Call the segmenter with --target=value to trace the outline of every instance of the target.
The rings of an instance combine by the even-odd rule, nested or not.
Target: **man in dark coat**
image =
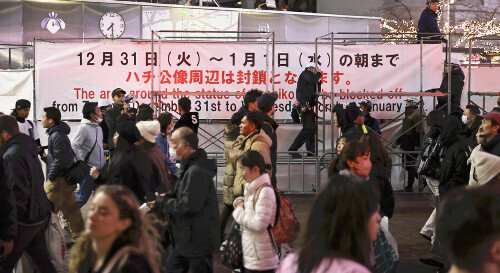
[[[441,176],[439,182],[439,195],[441,199],[452,190],[456,188],[466,186],[468,183],[469,168],[467,164],[467,160],[466,147],[459,136],[462,126],[460,121],[456,116],[450,115],[445,117],[441,121],[441,126],[442,130],[440,136],[443,142],[442,152],[439,152],[445,156],[441,159]],[[420,259],[421,262],[428,265],[445,268],[449,265],[446,257],[440,245],[440,239],[437,235],[431,246],[431,258],[426,258]],[[440,213],[439,208],[437,213]]]
[[[220,244],[219,216],[218,201],[213,180],[217,170],[216,160],[208,159],[204,149],[198,149],[198,139],[195,133],[188,127],[181,127],[173,133],[171,140],[172,144],[171,149],[175,150],[175,159],[182,161],[178,174],[178,179],[173,190],[164,197],[159,196],[156,200],[155,205],[162,209],[164,213],[171,216],[169,224],[171,225],[174,245],[170,261],[167,267],[168,272],[198,272],[202,273],[213,272],[213,254],[217,251]]]
[[[465,75],[460,67],[458,60],[452,60],[451,65],[446,65],[443,79],[439,89],[440,92],[446,94],[448,93],[448,74],[450,68],[451,70],[451,113],[456,113],[461,112],[460,106],[461,104],[461,97],[465,79]],[[443,97],[437,97],[438,104],[436,106],[436,110],[447,104],[448,100],[447,96]],[[447,113],[447,105],[442,109]],[[461,114],[455,114],[460,118]]]
[[[270,153],[272,168],[271,184],[276,187],[277,183],[276,174],[277,152],[277,135],[276,131],[279,125],[276,122],[272,117],[275,111],[275,107],[274,103],[278,98],[278,94],[274,93],[266,93],[258,98],[258,105],[263,121],[261,129],[269,136],[272,141],[272,144],[270,148]]]
[[[418,98],[413,97],[409,97],[406,101],[405,117],[403,120],[403,125],[402,130],[403,134],[397,139],[396,143],[400,145],[401,149],[404,151],[416,151],[420,150],[420,134],[422,127],[419,123],[422,119],[417,103],[418,103]],[[414,181],[417,175],[416,163],[417,153],[411,154],[405,154],[404,158],[403,158],[406,169],[408,172],[408,181],[407,185],[404,190],[407,192],[413,191],[413,187]]]
[[[468,147],[471,151],[478,144],[477,142],[476,135],[482,122],[482,118],[479,116],[480,112],[479,107],[475,105],[471,104],[467,105],[462,116],[462,121],[465,125],[461,133],[463,138],[464,142]]]
[[[68,185],[64,177],[65,172],[73,165],[74,159],[72,148],[68,136],[71,130],[67,124],[61,121],[61,114],[58,108],[52,107],[46,107],[44,110],[42,121],[43,128],[47,128],[48,140],[48,149],[46,171],[47,181],[44,187],[48,198],[51,202],[53,206],[53,212],[57,214],[60,210],[68,220],[71,235],[74,239],[78,238],[80,234],[84,229],[84,221],[74,193],[77,185]]]
[[[366,113],[365,117],[364,118],[364,124],[370,128],[376,133],[381,136],[380,126],[378,120],[372,117],[370,113],[372,109],[372,105],[371,101],[367,100],[364,100],[359,104],[362,111]]]
[[[427,6],[425,10],[421,14],[420,18],[418,22],[418,33],[429,33],[431,34],[417,34],[418,40],[423,39],[425,43],[438,43],[443,40],[442,36],[436,34],[441,34],[438,24],[437,19],[438,15],[436,13],[439,7],[439,0],[426,0]],[[435,36],[431,33],[436,33]]]
[[[313,111],[313,107],[316,106],[316,93],[321,91],[321,77],[322,75],[319,69],[314,62],[310,62],[300,75],[297,82],[296,96],[302,108],[306,110],[302,114],[301,118],[303,127],[288,150],[289,151],[297,151],[305,142],[307,151],[311,154],[315,154],[315,140],[316,126],[315,122],[316,116],[315,112]],[[292,157],[297,158],[301,158],[300,154],[292,154]]]
[[[122,111],[124,111],[124,102],[122,101],[125,96],[126,92],[120,88],[115,88],[112,93],[112,99],[113,101],[112,108],[106,111],[104,115],[106,123],[108,127],[108,148],[110,151],[114,149],[114,145],[113,138],[115,134],[116,130],[116,118],[121,115]]]
[[[191,101],[189,98],[185,97],[178,100],[178,106],[179,112],[181,116],[175,124],[172,132],[181,127],[188,127],[192,129],[196,134],[198,133],[199,121],[199,116],[198,112],[191,112]]]
[[[0,272],[11,272],[25,250],[29,254],[38,268],[42,268],[46,272],[56,272],[51,262],[45,240],[45,228],[50,217],[51,206],[43,189],[44,176],[40,162],[37,155],[38,151],[35,143],[31,137],[20,133],[15,117],[0,114],[0,146],[2,150],[2,169],[6,172],[0,183],[9,188],[0,195],[10,193],[3,201],[9,200],[6,207],[2,206],[1,211],[10,210],[1,216],[7,216],[1,219],[0,230],[0,242],[10,242],[1,246],[7,246],[7,255],[4,259],[0,259]]]

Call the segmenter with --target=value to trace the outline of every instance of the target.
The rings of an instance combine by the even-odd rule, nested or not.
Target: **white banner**
[[[15,106],[15,102],[20,99],[24,99],[28,100],[33,103],[33,70],[0,70],[0,82],[2,83],[0,86],[0,95],[1,105],[0,112],[3,112],[5,114],[10,114],[12,110]],[[28,118],[31,119],[33,116],[33,104],[32,109]]]
[[[500,93],[500,67],[472,67],[471,71],[471,75],[470,79],[471,81],[470,92],[482,92],[489,93],[493,92]],[[471,96],[471,100],[482,108],[483,106],[483,98],[485,98],[484,103],[484,111],[491,111],[492,107],[497,107],[497,101],[498,97],[486,97],[475,95]],[[462,69],[466,76],[466,81],[464,87],[462,98],[462,108],[464,109],[467,104],[468,79],[468,68],[466,67]]]
[[[141,103],[150,103],[151,81],[155,81],[154,91],[181,92],[220,92],[220,96],[191,96],[193,110],[200,112],[201,119],[228,119],[242,104],[242,96],[223,96],[225,92],[245,92],[251,89],[270,90],[274,81],[274,91],[279,94],[275,119],[289,119],[291,107],[295,99],[295,91],[299,75],[314,57],[314,44],[275,44],[275,74],[271,76],[271,57],[266,61],[266,52],[272,55],[271,46],[263,44],[209,43],[161,43],[161,48],[155,43],[155,58],[151,57],[151,43],[54,44],[36,43],[36,91],[38,107],[55,106],[62,110],[65,119],[81,118],[81,108],[84,101],[96,101],[102,98],[110,98],[111,91],[118,86],[137,95]],[[397,93],[420,91],[420,45],[382,45],[336,46],[334,52],[334,74],[331,76],[331,48],[327,45],[319,45],[318,50],[319,66],[323,74],[322,92],[330,92],[332,79],[335,84],[335,92],[343,92],[347,95],[336,99],[342,103],[370,99],[373,104],[373,116],[380,118],[392,118],[404,111],[404,98]],[[424,45],[422,59],[422,90],[439,87],[442,73],[441,57],[443,49],[438,45]],[[162,96],[162,110],[175,111],[178,95]],[[351,92],[365,92],[368,96],[360,97],[346,96]],[[379,92],[395,92],[395,97],[375,96]],[[331,111],[329,98],[325,107],[320,103],[320,111]],[[154,59],[156,65],[152,76],[150,64]]]

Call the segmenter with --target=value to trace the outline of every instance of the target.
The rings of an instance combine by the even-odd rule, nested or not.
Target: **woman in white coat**
[[[242,272],[260,272],[269,273],[274,272],[278,266],[279,260],[277,253],[277,247],[271,234],[269,227],[274,224],[276,213],[276,200],[275,193],[270,183],[270,179],[268,175],[265,171],[266,165],[263,158],[258,152],[250,150],[241,155],[238,159],[242,167],[242,175],[246,182],[244,190],[244,197],[238,197],[233,204],[235,208],[233,215],[236,222],[242,226],[242,237],[243,265]]]

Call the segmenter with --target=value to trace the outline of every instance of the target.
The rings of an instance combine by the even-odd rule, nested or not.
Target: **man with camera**
[[[120,88],[115,88],[112,93],[112,99],[113,101],[112,108],[106,111],[105,116],[105,120],[107,124],[109,130],[108,141],[108,147],[111,152],[114,148],[113,138],[116,132],[116,118],[122,114],[123,112],[128,113],[128,103],[124,103],[123,100],[125,97],[126,92]]]

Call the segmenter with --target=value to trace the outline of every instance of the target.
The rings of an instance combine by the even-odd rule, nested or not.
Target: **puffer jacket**
[[[440,136],[443,141],[445,152],[440,153],[445,156],[441,160],[440,164],[442,172],[441,174],[439,186],[439,195],[441,196],[453,189],[457,187],[463,186],[468,184],[469,167],[467,165],[466,147],[465,146],[459,137],[459,133],[461,129],[461,123],[456,116],[450,115],[442,119],[441,123],[443,129]]]
[[[48,140],[48,149],[46,169],[47,180],[54,181],[58,177],[63,177],[65,171],[73,165],[74,161],[73,153],[70,141],[68,135],[71,130],[69,126],[65,122],[60,122],[60,124],[55,126],[48,129],[46,133],[49,135]]]
[[[440,129],[437,127],[432,127],[430,131],[425,135],[422,149],[421,158],[418,169],[418,174],[437,180],[441,177],[440,159],[441,146]]]
[[[230,124],[225,127],[225,131],[224,138],[225,136],[224,149],[224,154],[223,154],[225,165],[225,170],[223,182],[223,200],[224,204],[231,205],[234,200],[233,188],[236,171],[230,161],[229,156],[234,143],[239,133],[239,129],[238,125],[234,124]]]
[[[244,197],[240,197],[235,200],[244,199],[244,207],[240,206],[235,208],[233,212],[233,216],[236,222],[242,226],[242,239],[243,263],[245,268],[251,270],[270,270],[278,267],[279,259],[272,244],[274,244],[267,229],[270,225],[274,224],[276,213],[276,200],[274,190],[268,186],[261,189],[257,197],[254,196],[259,188],[265,185],[270,185],[270,178],[266,172],[250,183],[246,183]],[[254,198],[258,198],[257,199],[254,206]]]
[[[242,168],[240,164],[237,160],[240,155],[249,150],[257,151],[263,156],[265,163],[271,165],[270,150],[272,143],[271,139],[269,137],[263,130],[259,130],[247,136],[240,135],[234,143],[229,158],[231,163],[233,167],[236,171],[233,188],[234,196],[235,197],[243,196],[244,190],[244,185],[245,181],[242,175]],[[272,170],[268,170],[268,173],[271,177],[272,173]]]

